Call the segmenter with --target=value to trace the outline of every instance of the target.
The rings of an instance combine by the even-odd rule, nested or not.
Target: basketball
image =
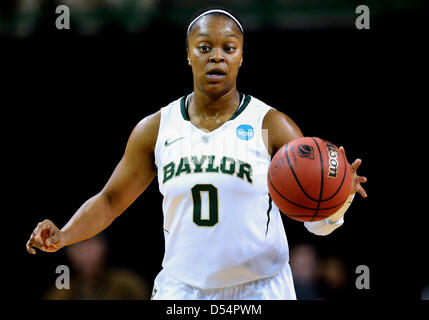
[[[352,182],[352,176],[350,166],[343,154],[334,144],[316,137],[302,137],[294,140],[280,148],[274,156],[271,162],[268,173],[268,184],[271,197],[282,213],[295,220],[302,221],[318,221],[328,217],[340,209],[350,194]]]

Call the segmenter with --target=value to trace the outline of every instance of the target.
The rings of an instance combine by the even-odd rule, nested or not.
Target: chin
[[[232,90],[233,89],[233,85],[225,87],[225,85],[221,83],[212,83],[204,86],[204,91],[210,98],[215,99],[216,99],[226,94]]]

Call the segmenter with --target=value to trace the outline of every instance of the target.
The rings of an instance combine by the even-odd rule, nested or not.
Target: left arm
[[[272,109],[268,111],[264,118],[262,128],[268,130],[268,141],[266,146],[269,154],[273,157],[280,148],[284,145],[295,139],[303,137],[302,132],[292,119],[283,113],[276,110]]]
[[[270,110],[265,116],[263,123],[263,129],[268,129],[268,141],[266,145],[268,152],[272,156],[284,145],[297,138],[304,137],[298,126],[287,116],[282,112],[275,110]],[[350,205],[356,192],[360,193],[365,199],[367,195],[361,184],[367,181],[366,177],[358,176],[356,172],[362,161],[358,159],[351,164],[351,169],[353,177],[352,182],[352,189],[349,197],[344,205],[334,214],[323,220],[315,222],[305,222],[304,224],[307,229],[311,232],[318,235],[327,235],[342,225],[344,221],[343,216]],[[343,147],[339,148],[345,158],[345,152]]]

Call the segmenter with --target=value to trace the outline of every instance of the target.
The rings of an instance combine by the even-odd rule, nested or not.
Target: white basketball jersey
[[[157,167],[159,188],[164,197],[163,202],[165,247],[165,253],[162,266],[172,275],[186,284],[203,289],[223,287],[247,282],[274,275],[288,260],[288,245],[285,232],[279,211],[268,195],[267,174],[271,158],[263,142],[262,124],[264,117],[271,107],[257,99],[248,95],[241,95],[241,104],[232,118],[214,131],[206,132],[196,127],[189,121],[186,96],[161,109],[161,121],[155,149],[155,163]]]

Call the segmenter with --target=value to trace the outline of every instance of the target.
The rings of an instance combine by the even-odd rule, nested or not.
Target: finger
[[[47,225],[43,231],[43,236],[42,236],[44,241],[44,245],[47,247],[51,246],[50,245],[50,241],[48,241],[51,237],[51,233],[54,231],[51,231],[51,226],[49,225]]]
[[[47,252],[57,252],[55,251],[59,250],[59,246],[58,246],[54,244],[44,250]]]
[[[37,232],[33,239],[33,243],[38,247],[44,246],[43,245],[43,240],[40,234],[38,233]]]
[[[54,246],[55,246],[55,245],[58,241],[59,240],[57,235],[55,232],[53,235],[45,240],[45,243],[47,247]]]
[[[351,169],[353,173],[357,171],[358,167],[361,165],[362,161],[361,159],[357,159],[352,163],[351,168]]]
[[[367,194],[364,188],[359,184],[357,191],[358,191],[360,195],[364,198],[367,198]]]
[[[341,145],[339,149],[340,151],[343,155],[344,158],[347,162],[347,159],[344,147],[342,146]]]
[[[56,232],[55,227],[54,229],[53,225],[49,224],[49,231],[48,235],[51,236],[55,234]]]
[[[39,242],[42,245],[44,245],[44,242],[49,236],[50,231],[51,227],[50,221],[46,220],[38,224],[34,232],[33,231],[35,241]]]
[[[38,223],[38,224],[34,230],[28,243],[28,248],[29,246],[30,250],[35,252],[37,251],[33,249],[30,247],[35,247],[43,251],[47,251],[47,250],[49,246],[46,242],[47,239],[49,239],[51,234],[55,232],[54,228],[52,226],[52,222],[47,219],[42,222]]]
[[[35,248],[42,249],[40,248],[44,245],[42,243],[37,241],[34,238],[30,240],[30,245],[33,247],[37,247]]]
[[[45,246],[44,242],[44,238],[42,235],[43,230],[40,230],[40,228],[36,228],[36,229],[31,238],[30,244],[40,249]]]
[[[33,247],[32,249],[31,240],[28,240],[26,244],[26,248],[28,253],[33,254],[33,255],[36,254],[36,251]]]
[[[32,234],[33,238],[37,240],[39,240],[41,233],[43,229],[43,227],[42,223],[38,223],[38,224],[34,230]]]
[[[359,183],[363,183],[367,182],[367,178],[363,176],[358,176],[358,181]]]
[[[47,248],[43,242],[37,243],[35,242],[33,246],[37,247],[38,249],[42,251],[46,251]]]
[[[38,248],[40,250],[44,251],[46,248],[42,243],[38,242],[33,238],[31,238],[28,243],[28,247],[32,249],[29,251],[34,251],[34,255],[37,251],[34,249],[30,247],[33,247]]]

